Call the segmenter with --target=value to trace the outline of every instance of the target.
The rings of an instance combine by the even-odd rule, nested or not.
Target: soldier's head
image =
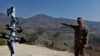
[[[82,17],[78,17],[77,20],[78,25],[81,25],[79,26],[83,25],[83,18]]]

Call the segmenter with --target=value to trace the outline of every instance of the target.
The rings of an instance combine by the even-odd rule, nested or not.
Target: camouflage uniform
[[[84,49],[84,45],[88,43],[88,30],[86,26],[84,25],[81,27],[78,26],[80,25],[76,25],[66,24],[66,26],[68,26],[74,29],[75,30],[74,35],[75,33],[74,46],[75,56],[79,56],[79,53],[81,56],[85,56]]]

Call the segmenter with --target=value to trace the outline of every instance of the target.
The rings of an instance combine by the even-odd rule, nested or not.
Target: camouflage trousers
[[[85,49],[82,43],[75,43],[74,46],[74,55],[77,56],[85,56]]]

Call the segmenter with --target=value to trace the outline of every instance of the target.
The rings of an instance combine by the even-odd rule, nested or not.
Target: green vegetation
[[[0,47],[2,45],[6,45],[7,44],[5,39],[2,39],[0,36]],[[2,29],[0,25],[0,33],[4,32],[4,31],[3,27]],[[1,33],[0,35],[1,37]]]
[[[6,45],[7,43],[5,39],[1,39],[0,37],[0,47],[2,45]]]

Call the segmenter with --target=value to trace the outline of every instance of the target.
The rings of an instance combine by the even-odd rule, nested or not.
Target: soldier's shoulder
[[[84,25],[84,29],[88,29],[88,26],[86,25]]]

